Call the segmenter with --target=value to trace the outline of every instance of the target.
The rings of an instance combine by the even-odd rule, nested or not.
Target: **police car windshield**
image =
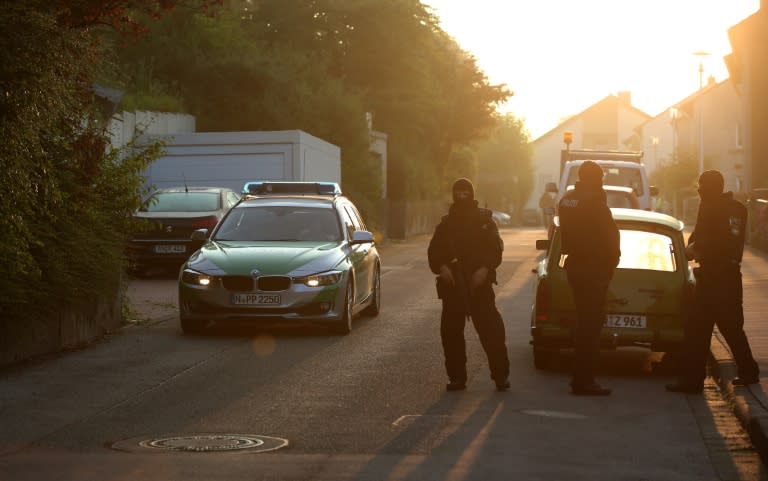
[[[290,206],[276,206],[252,206],[233,209],[225,218],[212,240],[225,241],[297,241],[330,242],[341,240],[341,233],[335,210],[329,208]]]

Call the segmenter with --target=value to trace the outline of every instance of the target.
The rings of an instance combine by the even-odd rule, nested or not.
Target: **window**
[[[676,260],[674,254],[674,245],[672,239],[666,235],[646,231],[621,229],[620,234],[620,243],[621,257],[617,269],[628,269],[673,272],[677,270]],[[558,264],[563,269],[567,255],[561,255]]]
[[[152,196],[143,211],[150,212],[199,212],[214,211],[220,209],[220,194],[215,192],[162,192]]]
[[[621,230],[621,258],[617,269],[635,269],[673,272],[677,270],[674,254],[674,248],[672,240],[669,236],[652,232],[637,230]]]
[[[298,207],[294,206],[235,207],[223,221],[216,233],[215,240],[260,241],[314,241],[319,242],[340,241],[340,236],[335,214],[331,208]]]

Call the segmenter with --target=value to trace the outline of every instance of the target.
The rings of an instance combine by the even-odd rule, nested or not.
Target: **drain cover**
[[[111,448],[125,451],[188,452],[202,453],[239,451],[252,453],[272,451],[287,446],[289,442],[285,439],[261,435],[243,434],[225,434],[193,433],[191,434],[169,435],[149,439],[143,438],[133,438],[114,443]]]

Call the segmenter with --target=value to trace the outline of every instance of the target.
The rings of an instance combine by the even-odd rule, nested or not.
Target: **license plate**
[[[171,254],[186,253],[186,245],[154,245],[154,252],[160,254]]]
[[[280,295],[252,294],[231,294],[231,303],[237,305],[278,305],[281,303],[281,299]]]
[[[617,314],[607,314],[605,324],[604,322],[604,327],[624,328],[647,328],[647,321],[646,316],[639,315]]]

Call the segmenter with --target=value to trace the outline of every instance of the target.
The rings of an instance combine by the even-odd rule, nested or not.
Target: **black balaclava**
[[[602,185],[604,173],[601,167],[594,161],[587,160],[580,165],[578,170],[579,180],[584,186],[594,189],[597,188],[602,189]]]
[[[697,188],[702,201],[714,200],[723,193],[724,185],[724,179],[721,173],[716,170],[708,170],[701,173],[698,180],[699,187]]]
[[[472,182],[466,178],[459,178],[454,183],[452,187],[452,193],[454,205],[455,205],[459,208],[466,208],[475,206],[474,195],[474,188]],[[463,198],[459,198],[455,195],[457,191],[466,191],[471,192],[469,196]]]

